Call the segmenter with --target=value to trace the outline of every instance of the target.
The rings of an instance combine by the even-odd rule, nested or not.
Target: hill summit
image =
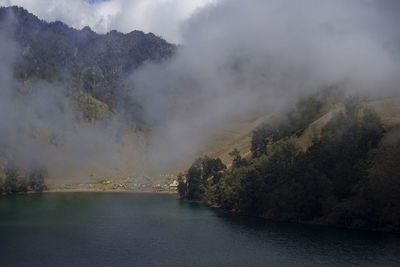
[[[105,34],[97,34],[87,26],[80,30],[74,29],[59,21],[49,23],[40,19],[21,7],[0,7],[0,31],[7,34],[9,38],[15,41],[18,46],[17,60],[14,71],[17,78],[24,81],[33,81],[42,80],[67,84],[92,96],[108,105],[111,110],[117,108],[118,99],[121,89],[120,81],[145,62],[159,62],[172,56],[177,47],[154,34],[135,30],[126,34],[113,30]]]

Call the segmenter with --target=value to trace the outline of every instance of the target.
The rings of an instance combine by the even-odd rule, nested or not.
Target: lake
[[[0,266],[7,266],[400,266],[400,235],[358,231],[283,223],[272,223],[259,219],[238,216],[207,208],[197,204],[177,201],[175,195],[116,193],[47,193],[39,195],[21,195],[9,197],[0,197]]]

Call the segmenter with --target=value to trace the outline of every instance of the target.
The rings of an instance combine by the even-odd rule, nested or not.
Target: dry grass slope
[[[233,123],[226,127],[207,142],[199,154],[202,155],[207,155],[211,157],[219,157],[225,164],[229,165],[231,161],[229,154],[234,148],[238,149],[243,157],[250,156],[250,150],[252,133],[260,124],[271,122],[273,118],[271,114],[260,117],[257,119],[250,122],[243,122]],[[400,99],[396,98],[397,99],[387,99],[374,101],[362,104],[367,108],[371,108],[376,111],[382,121],[385,128],[389,130],[397,126],[400,126]],[[297,144],[301,149],[306,150],[312,143],[313,139],[317,138],[320,136],[322,128],[329,122],[336,112],[340,111],[340,107],[326,114],[315,121],[308,126],[302,135],[298,137],[292,135],[291,140]]]

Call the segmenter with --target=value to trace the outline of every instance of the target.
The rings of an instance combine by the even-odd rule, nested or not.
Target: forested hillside
[[[228,210],[250,215],[254,215],[273,220],[333,225],[345,227],[390,231],[400,231],[400,203],[398,197],[400,193],[399,160],[399,124],[383,124],[375,109],[377,105],[371,105],[353,97],[349,98],[333,93],[337,90],[329,90],[300,99],[296,106],[278,121],[262,125],[253,131],[251,142],[251,155],[243,158],[237,148],[231,152],[232,164],[228,169],[219,158],[202,157],[196,160],[187,171],[180,176],[179,193],[183,199],[199,201]],[[309,127],[317,121],[319,132],[315,132],[311,143],[303,142]],[[323,122],[318,122],[323,117]]]

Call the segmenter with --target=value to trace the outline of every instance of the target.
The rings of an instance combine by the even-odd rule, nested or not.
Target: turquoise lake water
[[[210,209],[197,204],[177,201],[175,195],[114,193],[48,193],[40,195],[21,195],[9,197],[0,197],[0,266],[400,266],[400,235],[347,230],[315,226],[309,226],[285,223],[271,223],[260,219],[238,216]]]

